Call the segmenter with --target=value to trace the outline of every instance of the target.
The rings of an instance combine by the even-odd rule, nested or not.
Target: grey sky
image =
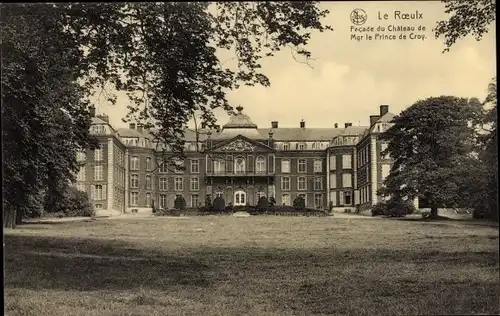
[[[367,125],[369,114],[377,114],[379,104],[389,104],[391,112],[396,114],[419,99],[432,96],[449,95],[484,98],[491,78],[496,75],[495,26],[491,26],[489,33],[479,43],[471,37],[458,41],[448,53],[442,53],[444,46],[442,39],[435,40],[432,31],[437,20],[447,19],[443,4],[437,1],[387,2],[324,2],[320,5],[331,10],[325,22],[334,28],[334,32],[314,33],[309,48],[316,60],[311,62],[313,69],[294,60],[288,50],[263,62],[263,69],[271,81],[271,87],[242,88],[229,94],[229,101],[235,106],[240,105],[259,127],[269,127],[271,121],[278,120],[281,127],[298,127],[301,119],[305,119],[307,127],[327,127],[337,123],[351,122],[355,125]],[[427,40],[397,40],[359,41],[351,40],[351,28],[350,13],[357,8],[363,9],[369,18],[363,26],[425,26],[426,31],[417,33],[425,34]],[[109,115],[112,124],[116,127],[126,126],[121,120],[126,111],[127,99],[119,97],[117,105],[111,106],[101,101],[97,111]],[[411,21],[394,21],[394,10],[411,13],[417,10],[423,14],[423,19]],[[378,11],[389,14],[389,21],[378,21]],[[219,120],[221,124],[227,122],[227,115],[221,113]],[[384,33],[398,35],[402,32]]]

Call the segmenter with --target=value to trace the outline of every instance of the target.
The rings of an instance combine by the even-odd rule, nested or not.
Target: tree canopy
[[[428,202],[435,215],[437,215],[437,205],[443,203],[455,205],[461,202],[461,197],[458,193],[462,185],[467,184],[463,179],[469,174],[468,169],[471,165],[471,161],[478,160],[474,157],[477,152],[477,132],[481,122],[482,104],[476,99],[468,99],[449,96],[441,96],[418,101],[395,117],[391,123],[395,124],[381,136],[381,140],[389,141],[385,154],[389,152],[394,161],[391,171],[385,182],[385,187],[379,191],[383,196],[395,196],[411,199],[418,197]]]
[[[473,1],[467,0],[441,0],[445,4],[446,12],[451,15],[449,19],[444,21],[438,21],[435,30],[435,34],[436,38],[444,35],[446,47],[444,51],[449,51],[451,47],[458,40],[472,34],[477,41],[481,40],[484,34],[488,33],[491,23],[496,20],[496,2],[493,0],[477,0]]]
[[[226,93],[243,85],[270,85],[269,79],[261,69],[261,60],[283,49],[291,49],[293,53],[306,59],[312,57],[307,47],[312,31],[332,30],[321,22],[329,11],[320,9],[318,2],[298,2],[235,2],[87,3],[2,4],[1,18],[3,147],[4,167],[4,219],[7,226],[14,226],[12,218],[17,217],[18,223],[33,192],[59,191],[58,186],[72,180],[77,169],[76,151],[96,145],[89,134],[90,121],[89,98],[96,89],[103,89],[108,83],[117,91],[126,91],[131,100],[126,120],[137,120],[145,123],[145,127],[156,127],[154,134],[156,141],[167,145],[173,151],[182,155],[186,123],[196,115],[208,127],[216,126],[215,109],[233,110],[226,97]],[[234,52],[235,69],[225,65],[218,57],[219,49]],[[109,101],[117,100],[110,96]]]

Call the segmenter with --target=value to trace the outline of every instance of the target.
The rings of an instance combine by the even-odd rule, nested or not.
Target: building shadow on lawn
[[[204,287],[209,286],[209,281],[204,275],[209,266],[195,260],[168,254],[149,249],[140,249],[126,242],[95,239],[78,239],[58,237],[23,236],[5,235],[4,240],[5,266],[4,283],[6,288],[52,289],[73,290],[125,290],[133,288],[145,287],[163,289],[175,285]]]

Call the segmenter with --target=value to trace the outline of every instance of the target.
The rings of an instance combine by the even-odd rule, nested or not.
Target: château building
[[[237,111],[221,129],[209,130],[204,126],[197,132],[188,128],[185,134],[185,160],[177,162],[184,167],[172,170],[161,163],[161,144],[154,142],[151,132],[139,124],[130,123],[128,128],[114,129],[106,115],[94,115],[90,132],[98,138],[100,146],[97,150],[79,153],[77,158],[83,165],[77,176],[76,186],[81,190],[87,192],[96,210],[126,213],[136,208],[139,212],[151,212],[153,203],[158,208],[172,208],[177,195],[183,195],[189,208],[203,205],[208,194],[212,200],[217,196],[222,196],[226,202],[235,205],[255,205],[261,196],[274,197],[277,204],[291,205],[297,196],[303,196],[307,207],[326,209],[331,201],[335,210],[368,210],[381,198],[376,194],[391,167],[391,158],[380,155],[387,145],[379,140],[379,135],[388,128],[394,115],[390,113],[388,105],[381,105],[379,114],[370,116],[370,126],[352,126],[351,122],[340,126],[320,128],[307,127],[306,122],[301,121],[298,127],[280,127],[276,120],[267,128],[257,127],[239,106]]]

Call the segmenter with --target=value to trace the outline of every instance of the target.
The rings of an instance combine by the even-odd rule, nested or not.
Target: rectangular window
[[[130,188],[138,188],[139,186],[139,175],[135,174],[132,174],[130,180]]]
[[[343,191],[344,199],[344,205],[351,205],[352,203],[352,193],[349,191],[345,191],[344,193]]]
[[[316,177],[314,180],[314,190],[323,190],[323,178],[319,177]]]
[[[97,161],[103,161],[103,150],[101,146],[98,147],[100,148],[95,149],[94,154],[94,160]]]
[[[298,159],[298,172],[301,173],[305,173],[307,169],[306,166],[306,159]]]
[[[86,153],[81,151],[78,151],[77,154],[77,161],[80,162],[85,161],[86,159]]]
[[[163,194],[161,194],[159,200],[159,208],[164,209],[168,208],[167,207],[167,195]]]
[[[300,150],[306,150],[307,148],[307,144],[305,143],[298,143],[297,145],[297,149]]]
[[[352,156],[350,155],[342,155],[342,168],[345,169],[351,169],[352,167]]]
[[[190,161],[191,165],[190,171],[192,172],[190,173],[199,173],[199,161],[198,159],[194,159]]]
[[[150,157],[146,157],[146,169],[147,171],[151,171],[153,168],[152,158]]]
[[[314,193],[314,205],[316,209],[320,209],[323,208],[323,195],[321,194],[316,193],[315,195]]]
[[[151,193],[146,193],[145,206],[146,207],[151,207]]]
[[[130,206],[138,206],[138,197],[139,193],[137,192],[131,192],[130,195]]]
[[[298,177],[298,190],[306,190],[307,188],[306,181],[306,177]]]
[[[135,156],[132,156],[130,159],[130,170],[139,170],[139,157]]]
[[[166,191],[168,190],[168,179],[164,177],[163,177],[159,179],[159,190]]]
[[[86,189],[85,184],[78,183],[80,184],[76,184],[78,185],[76,186],[79,191],[86,192]]]
[[[103,166],[101,165],[95,165],[94,168],[94,180],[97,181],[102,181],[104,177],[103,178],[104,173],[103,170]]]
[[[174,180],[174,190],[177,191],[182,191],[183,189],[183,178],[181,177],[176,177]]]
[[[381,174],[382,172],[381,177],[382,175],[382,181],[384,181],[390,173],[391,167],[391,165],[387,164],[383,164],[382,167]]]
[[[291,201],[290,194],[282,194],[282,205],[287,205],[287,206],[291,205]]]
[[[344,173],[342,176],[342,186],[345,187],[352,187],[352,175],[349,173]]]
[[[380,146],[381,154],[381,158],[383,159],[387,159],[389,158],[389,154],[385,155],[382,153],[387,149],[388,145],[387,143],[381,143],[381,148]]]
[[[152,189],[152,179],[150,175],[146,175],[145,180],[145,188],[148,189]]]
[[[336,191],[332,191],[331,193],[330,191],[330,200],[335,207],[337,204],[337,193]]]
[[[331,173],[333,174],[330,174],[330,189],[334,189],[337,188],[337,175],[335,173]]]
[[[281,164],[281,172],[284,173],[290,173],[290,160],[286,159],[282,159]]]
[[[282,177],[281,180],[281,189],[285,191],[289,191],[290,189],[290,178],[288,177]]]
[[[195,194],[193,195],[191,195],[191,207],[198,207],[200,203],[199,202],[199,195]]]
[[[184,161],[177,159],[175,161],[174,159],[175,173],[183,173],[184,171]]]
[[[335,155],[331,155],[329,159],[330,159],[330,170],[336,170],[336,157]]]
[[[290,144],[288,142],[284,142],[286,143],[283,143],[283,150],[286,151],[290,150]]]
[[[168,173],[169,169],[168,171],[168,164],[166,163],[162,163],[160,166],[160,173]]]
[[[317,173],[324,171],[322,169],[322,160],[314,160],[314,172]]]
[[[79,171],[77,175],[77,181],[85,181],[86,175],[85,176],[86,170],[85,166],[82,166]]]
[[[199,189],[199,178],[197,177],[193,177],[191,178],[190,187],[192,191],[198,191]]]
[[[105,198],[105,193],[106,195],[105,189],[105,185],[95,185],[94,188],[94,200],[104,200]]]
[[[219,160],[214,160],[214,173],[219,174],[221,174],[225,172],[225,162],[223,160],[217,159]]]

